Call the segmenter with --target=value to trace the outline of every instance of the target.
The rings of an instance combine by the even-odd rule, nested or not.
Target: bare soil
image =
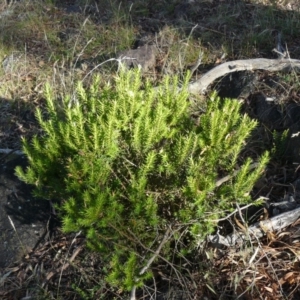
[[[44,238],[47,231],[47,224],[49,224],[51,217],[51,209],[48,201],[37,199],[32,196],[30,187],[19,181],[14,174],[14,170],[17,165],[26,166],[26,158],[22,156],[14,156],[13,154],[3,159],[0,158],[0,241],[0,269],[8,267],[35,249],[38,245],[40,241]]]

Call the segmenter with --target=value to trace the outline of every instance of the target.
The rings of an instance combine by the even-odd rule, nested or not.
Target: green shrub
[[[74,97],[66,97],[60,105],[53,97],[50,86],[46,87],[47,112],[44,116],[39,108],[35,114],[44,132],[43,136],[34,138],[31,143],[23,139],[23,149],[29,159],[29,166],[25,171],[18,167],[15,172],[24,182],[35,185],[34,195],[48,199],[56,199],[63,223],[63,231],[68,232],[83,230],[86,234],[89,246],[103,255],[109,262],[107,280],[110,284],[127,290],[143,285],[143,281],[152,276],[150,265],[161,258],[167,259],[172,256],[174,243],[188,235],[190,243],[185,245],[188,249],[192,249],[197,239],[202,238],[214,229],[214,220],[233,209],[235,203],[244,204],[251,202],[249,193],[268,161],[268,153],[264,154],[255,170],[251,169],[251,159],[247,158],[237,172],[239,155],[245,144],[245,140],[256,125],[256,121],[240,113],[240,102],[228,99],[221,100],[213,94],[207,104],[207,110],[200,118],[198,126],[189,115],[190,106],[187,90],[188,77],[181,90],[177,89],[179,79],[166,77],[161,89],[155,91],[149,83],[142,84],[138,71],[120,72],[115,82],[101,87],[99,77],[95,77],[92,85],[86,89],[79,83]],[[218,177],[233,176],[222,184],[216,184]]]

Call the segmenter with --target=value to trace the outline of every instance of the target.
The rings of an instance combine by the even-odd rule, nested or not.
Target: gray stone
[[[155,67],[156,59],[156,53],[157,49],[155,45],[144,45],[144,46],[137,48],[138,49],[124,51],[119,54],[118,59],[128,68],[133,68],[138,67],[140,66],[143,72],[147,72]]]

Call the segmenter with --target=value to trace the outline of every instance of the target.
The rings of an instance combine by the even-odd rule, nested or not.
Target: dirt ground
[[[8,267],[17,261],[29,252],[33,250],[45,236],[48,231],[47,228],[51,218],[49,202],[33,198],[30,187],[19,181],[14,174],[14,170],[17,165],[26,166],[26,159],[22,156],[9,155],[2,159],[0,156],[0,233],[1,237],[0,250],[0,269]]]

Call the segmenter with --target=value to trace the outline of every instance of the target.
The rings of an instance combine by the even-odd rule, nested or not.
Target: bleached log
[[[212,243],[214,246],[218,247],[223,246],[232,247],[238,244],[242,244],[246,240],[250,240],[248,239],[254,240],[262,237],[268,232],[274,232],[279,231],[285,228],[295,222],[300,216],[300,207],[299,207],[291,211],[286,212],[269,219],[258,222],[248,228],[246,232],[236,232],[231,234],[227,236],[215,235],[208,235],[208,241]]]
[[[205,74],[200,78],[194,82],[189,84],[188,89],[191,94],[205,94],[210,84],[211,84],[217,79],[228,74],[239,71],[243,71],[264,70],[273,72],[276,71],[289,71],[292,69],[300,70],[300,60],[294,59],[270,59],[258,58],[256,59],[238,60],[227,62],[217,66]]]

